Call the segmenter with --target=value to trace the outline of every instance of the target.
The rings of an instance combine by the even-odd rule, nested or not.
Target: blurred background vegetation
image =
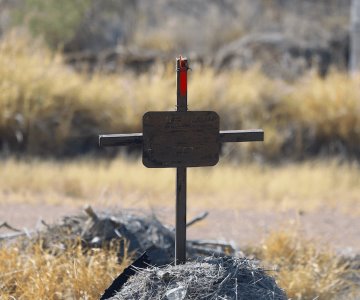
[[[174,59],[178,54],[188,55],[192,69],[190,74],[189,109],[206,109],[219,111],[222,129],[263,127],[266,132],[265,144],[261,145],[230,146],[225,153],[236,153],[238,157],[277,161],[281,159],[300,160],[310,157],[339,155],[344,158],[360,158],[360,107],[359,78],[348,76],[350,0],[312,1],[279,0],[231,1],[173,1],[87,0],[1,0],[0,5],[0,146],[2,155],[21,154],[62,157],[98,152],[97,137],[99,133],[141,131],[141,115],[148,110],[173,110],[175,101],[175,82]]]
[[[20,2],[11,13],[11,20],[13,25],[17,26],[21,26],[25,25],[34,36],[42,36],[50,47],[55,48],[60,46],[74,38],[75,33],[91,4],[91,0],[70,0],[60,1],[50,0],[46,1],[42,0],[25,0]]]
[[[115,206],[148,208],[173,207],[174,170],[149,170],[122,156],[112,160],[93,158],[116,157],[121,149],[98,149],[98,137],[100,133],[142,132],[141,117],[148,110],[176,110],[175,56],[188,56],[192,69],[189,73],[189,109],[217,110],[221,118],[221,129],[265,129],[265,143],[245,143],[241,145],[224,145],[222,153],[231,163],[223,159],[217,168],[194,168],[189,171],[189,191],[188,212],[205,208],[213,211],[253,211],[278,215],[291,220],[283,212],[296,211],[299,225],[304,214],[313,216],[315,225],[324,222],[316,217],[323,214],[334,231],[323,249],[297,234],[280,231],[269,234],[267,239],[245,253],[277,267],[276,278],[292,299],[340,299],[342,294],[351,290],[356,279],[356,290],[352,299],[358,299],[358,254],[355,261],[357,274],[342,256],[344,244],[337,245],[336,253],[329,252],[329,244],[337,244],[334,232],[346,237],[348,232],[338,224],[346,223],[355,228],[349,216],[359,216],[360,160],[360,76],[349,73],[351,0],[44,0],[0,0],[0,206],[7,219],[11,219],[10,211],[19,209],[12,204],[26,203],[47,210],[44,204],[55,205],[56,211],[89,203],[101,208]],[[5,297],[50,299],[49,295],[59,298],[98,299],[99,294],[126,265],[116,265],[116,252],[105,250],[86,254],[76,245],[62,255],[54,255],[39,245],[21,251],[16,246],[0,248],[0,259],[9,263],[0,264],[0,286],[5,288]],[[246,228],[234,227],[240,215],[226,220],[226,213],[223,221],[237,243]],[[354,233],[344,242],[359,249],[357,237]],[[254,240],[264,228],[252,223]],[[139,148],[124,151],[140,154]]]

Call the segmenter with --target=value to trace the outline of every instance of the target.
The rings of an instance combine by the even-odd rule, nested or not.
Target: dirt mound
[[[220,257],[206,257],[183,265],[171,266],[160,268],[153,267],[144,269],[139,269],[135,275],[131,277],[119,292],[110,299],[114,300],[137,299],[165,299],[172,300],[195,299],[248,299],[246,300],[273,299],[278,300],[287,299],[286,295],[276,284],[273,278],[269,277],[255,262],[244,258]]]

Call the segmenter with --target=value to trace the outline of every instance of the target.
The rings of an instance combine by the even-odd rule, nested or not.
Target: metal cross
[[[264,133],[262,129],[246,130],[237,130],[219,131],[219,117],[215,112],[207,111],[188,111],[187,104],[187,78],[188,64],[187,59],[180,56],[177,60],[177,112],[148,112],[143,117],[143,133],[99,135],[99,145],[103,147],[122,146],[127,146],[139,144],[143,146],[143,165],[152,168],[176,168],[176,222],[175,245],[175,264],[185,263],[186,259],[186,187],[187,167],[212,166],[218,163],[220,144],[230,142],[248,142],[264,140]]]

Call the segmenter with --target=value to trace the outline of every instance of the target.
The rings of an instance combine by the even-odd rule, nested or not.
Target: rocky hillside
[[[62,47],[69,57],[68,61],[79,68],[91,69],[95,67],[107,71],[114,71],[120,67],[124,67],[141,71],[146,70],[157,61],[167,62],[180,53],[185,54],[193,60],[206,65],[214,65],[218,68],[247,68],[260,63],[266,73],[292,78],[311,68],[316,68],[324,75],[332,64],[341,69],[346,68],[348,58],[348,31],[351,0],[245,0],[241,1],[231,0],[194,0],[174,1],[155,0],[150,2],[145,0],[123,0],[119,1],[107,0],[64,0],[60,6],[56,0],[0,0],[0,32],[5,32],[15,26],[25,26],[36,35],[41,35],[54,48]]]

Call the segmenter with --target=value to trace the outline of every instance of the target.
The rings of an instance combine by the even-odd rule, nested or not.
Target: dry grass
[[[350,262],[343,259],[338,256],[330,249],[320,249],[315,241],[310,240],[303,237],[299,231],[293,228],[270,233],[261,246],[257,246],[250,251],[256,255],[265,265],[271,265],[275,267],[276,272],[272,273],[276,278],[279,285],[284,288],[289,298],[301,300],[324,299],[356,299],[360,295],[359,284],[352,280],[350,274],[360,276],[360,271],[352,266]]]
[[[32,154],[45,154],[53,156],[79,152],[87,137],[94,138],[101,132],[128,132],[141,130],[141,117],[147,110],[173,110],[175,102],[175,76],[172,66],[159,68],[157,72],[136,77],[129,74],[106,75],[102,74],[95,74],[90,77],[73,71],[63,64],[61,54],[53,54],[39,43],[35,42],[25,35],[9,33],[0,42],[0,134],[2,146]],[[219,112],[223,129],[263,127],[266,133],[266,138],[263,144],[249,144],[242,146],[240,153],[249,157],[258,152],[268,159],[291,158],[301,158],[305,155],[318,154],[325,150],[329,152],[353,155],[358,155],[360,142],[360,93],[358,87],[360,78],[350,78],[346,75],[334,72],[324,79],[313,74],[309,74],[295,83],[290,83],[267,78],[257,69],[246,71],[232,71],[217,73],[211,68],[195,69],[190,73],[189,92],[189,109],[207,109]],[[94,142],[90,147],[97,148]]]
[[[116,253],[117,247],[113,247],[109,249],[96,249],[85,252],[79,245],[70,245],[66,251],[62,251],[58,249],[44,249],[41,243],[37,243],[29,246],[24,250],[20,246],[0,247],[0,288],[1,292],[0,299],[98,299],[102,293],[110,284],[117,275],[128,265],[130,260],[126,256],[121,266],[117,262],[117,258]]]
[[[325,80],[313,75],[304,78],[295,84],[287,97],[284,107],[287,107],[286,117],[288,121],[294,118],[297,127],[296,140],[298,142],[297,151],[303,152],[307,146],[304,137],[307,131],[311,132],[312,138],[323,143],[336,142],[340,143],[345,147],[344,151],[352,152],[351,150],[357,149],[359,143],[360,131],[360,101],[359,78],[350,79],[348,75],[334,72],[333,71]]]
[[[222,206],[230,208],[272,209],[278,211],[290,209],[309,211],[323,207],[340,209],[358,215],[358,199],[360,192],[360,169],[358,164],[341,164],[336,161],[319,161],[279,166],[248,164],[233,165],[223,161],[213,168],[192,168],[188,170],[189,207],[196,208],[210,207],[218,208],[218,199],[222,199]],[[23,202],[31,203],[76,204],[92,203],[94,205],[120,204],[124,206],[149,206],[167,205],[173,203],[175,180],[175,171],[171,169],[147,169],[138,160],[130,161],[120,157],[110,161],[84,159],[76,161],[47,161],[41,160],[19,161],[15,159],[0,161],[0,203]]]
[[[127,257],[122,265],[118,265],[116,256],[117,248],[92,250],[85,253],[78,244],[71,246],[65,251],[44,249],[40,242],[25,249],[18,246],[0,248],[0,285],[2,293],[0,299],[98,299],[101,292],[107,287],[114,277],[120,273],[129,262]],[[264,265],[277,268],[275,272],[270,272],[277,280],[280,287],[284,288],[290,298],[301,300],[320,299],[338,299],[344,297],[343,299],[356,299],[359,294],[359,289],[351,279],[360,276],[359,270],[353,269],[350,263],[341,259],[328,249],[319,250],[315,242],[304,238],[297,230],[291,230],[272,232],[261,245],[248,249],[248,255],[254,255],[260,259]]]

